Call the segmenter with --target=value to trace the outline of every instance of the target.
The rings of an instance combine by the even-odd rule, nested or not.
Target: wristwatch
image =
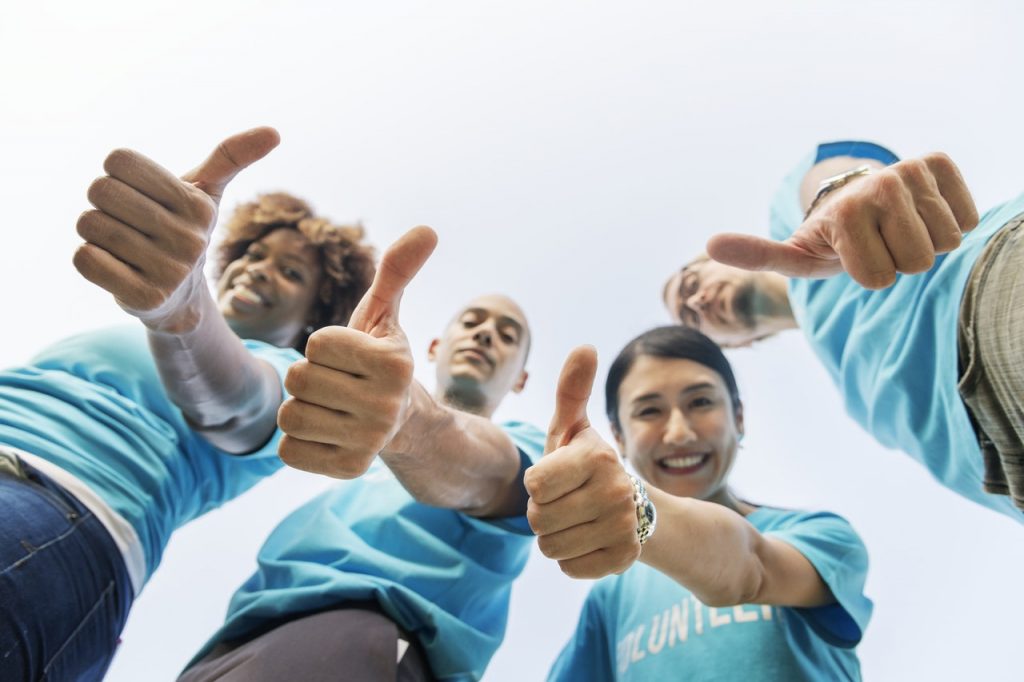
[[[647,542],[653,534],[656,528],[657,516],[655,506],[648,496],[644,484],[637,477],[630,475],[634,490],[634,502],[636,506],[637,526],[637,535],[641,545]]]
[[[804,218],[806,220],[815,208],[826,195],[846,185],[854,178],[871,174],[873,167],[865,164],[839,174],[826,178],[820,183],[814,198],[806,211]]]

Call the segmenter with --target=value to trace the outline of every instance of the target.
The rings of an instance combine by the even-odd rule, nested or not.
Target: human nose
[[[699,313],[705,309],[708,303],[707,290],[703,287],[701,287],[686,299],[686,306],[696,313]]]
[[[666,444],[675,445],[682,445],[695,440],[696,435],[691,428],[689,422],[681,410],[674,409],[670,414],[663,439]]]
[[[257,281],[264,282],[268,281],[269,277],[266,271],[266,266],[264,261],[254,261],[247,264],[245,271],[253,281]]]
[[[493,334],[492,330],[486,327],[481,327],[474,333],[473,338],[477,343],[484,347],[490,347],[493,343]]]

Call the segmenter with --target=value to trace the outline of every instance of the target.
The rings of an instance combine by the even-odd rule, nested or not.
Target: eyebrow
[[[710,382],[701,382],[685,387],[679,394],[686,394],[708,389],[712,389],[716,388],[714,384]],[[658,392],[651,392],[639,396],[631,400],[630,403],[633,404],[663,397],[663,394]]]
[[[311,260],[291,253],[287,253],[279,256],[281,260],[287,261],[293,264],[299,264],[306,268],[313,268],[314,265]]]

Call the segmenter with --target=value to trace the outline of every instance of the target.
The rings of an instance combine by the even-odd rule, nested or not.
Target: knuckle
[[[110,195],[112,191],[112,179],[107,176],[101,176],[93,180],[90,184],[87,190],[87,197],[92,204],[102,200]]]
[[[527,521],[535,535],[541,535],[543,528],[544,514],[537,507],[531,499],[527,505],[527,511],[526,515]]]
[[[91,274],[94,261],[91,251],[90,245],[86,244],[80,244],[73,255],[72,262],[76,270],[82,275],[87,277]]]
[[[856,199],[849,196],[840,196],[832,206],[832,212],[839,225],[847,225],[853,222],[859,218],[861,214],[861,204]]]
[[[930,250],[926,250],[907,259],[902,265],[901,270],[906,273],[911,274],[924,272],[929,270],[934,265],[934,255]]]
[[[141,289],[138,307],[144,310],[154,310],[162,306],[168,299],[167,293],[158,287],[152,286],[148,286]]]
[[[118,148],[111,151],[105,159],[103,164],[104,170],[109,173],[116,172],[120,170],[129,170],[136,162],[137,156],[135,152],[126,148]]]
[[[557,545],[550,536],[542,536],[538,538],[538,548],[545,557],[553,559],[557,557]]]
[[[82,238],[88,241],[96,238],[100,225],[99,216],[99,212],[95,210],[85,210],[79,216],[76,222],[76,231]]]
[[[523,484],[531,498],[541,497],[545,493],[547,485],[546,484],[547,475],[545,469],[538,464],[530,467],[524,472]]]
[[[603,447],[597,449],[591,450],[588,457],[589,461],[592,466],[604,469],[613,467],[617,469],[622,469],[618,457],[610,448]]]
[[[925,181],[931,173],[928,165],[923,159],[910,159],[900,163],[895,166],[903,176],[911,179],[918,183]]]
[[[161,279],[168,284],[171,289],[175,288],[187,279],[192,272],[192,267],[185,263],[173,260],[165,263],[165,271]],[[168,294],[163,294],[164,299],[168,298]]]
[[[198,222],[201,222],[204,229],[207,227],[215,220],[217,211],[210,198],[203,193],[199,192],[190,192],[190,198],[188,202],[188,209],[190,214],[195,217]]]
[[[208,242],[204,236],[191,234],[181,240],[180,245],[183,257],[190,263],[195,264],[200,260],[207,250]]]
[[[891,268],[886,270],[881,270],[865,273],[860,279],[860,283],[867,288],[875,290],[887,288],[895,283],[896,279],[896,272]]]
[[[881,197],[888,197],[893,195],[902,191],[903,187],[903,181],[896,171],[889,169],[885,169],[872,176],[875,180],[874,187],[876,194]]]
[[[308,361],[303,358],[290,366],[286,373],[284,384],[286,390],[290,395],[297,396],[301,396],[306,393],[310,382],[309,375],[310,370]]]
[[[923,162],[935,172],[946,173],[953,173],[958,172],[956,165],[950,156],[944,152],[931,152],[923,157]]]
[[[284,433],[291,435],[297,435],[303,430],[306,420],[303,414],[304,411],[301,404],[296,399],[287,399],[281,406],[278,413],[278,425]]]

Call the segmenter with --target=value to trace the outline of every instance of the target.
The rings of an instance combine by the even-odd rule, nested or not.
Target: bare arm
[[[202,272],[209,235],[215,223],[219,201],[226,185],[239,171],[268,153],[278,142],[277,132],[267,128],[259,128],[225,139],[203,163],[180,179],[143,155],[127,150],[114,150],[103,164],[107,174],[92,183],[87,196],[96,209],[84,212],[76,225],[84,242],[75,254],[74,265],[85,278],[111,292],[122,309],[140,319],[147,328],[152,352],[167,393],[197,431],[217,447],[235,453],[249,452],[261,446],[275,430],[275,411],[282,397],[274,369],[251,356],[220,315],[205,283]]]
[[[834,597],[809,560],[793,546],[779,539],[763,535],[741,515],[721,505],[688,498],[680,498],[648,486],[648,494],[658,511],[658,529],[643,548],[640,560],[664,573],[687,588],[704,603],[710,606],[729,606],[752,603],[797,607],[815,607],[834,603]]]
[[[518,449],[507,434],[489,419],[451,408],[439,403],[420,384],[414,382],[408,417],[404,425],[380,455],[402,484],[418,501],[435,506],[457,509],[474,516],[493,517],[520,515],[525,513],[527,497],[520,475],[520,458]]]

